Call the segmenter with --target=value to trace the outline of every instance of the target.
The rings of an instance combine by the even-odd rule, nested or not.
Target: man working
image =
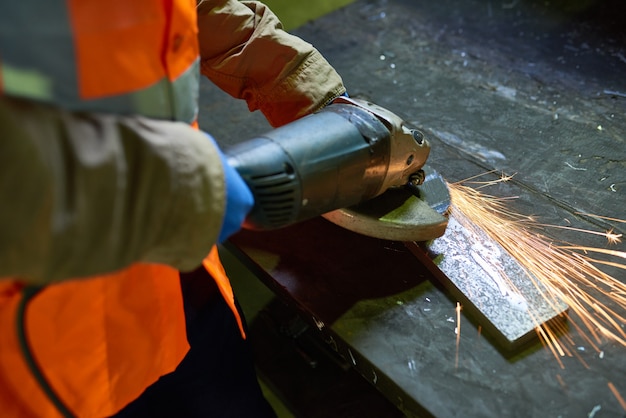
[[[275,127],[317,110],[345,91],[339,76],[312,46],[284,32],[275,16],[261,3],[224,0],[206,0],[196,5],[192,0],[42,1],[30,0],[0,5],[0,278],[0,409],[4,416],[172,416],[271,416],[259,392],[243,339],[244,331],[230,286],[221,268],[214,245],[238,230],[253,202],[251,194],[210,137],[192,127],[197,115],[198,76],[200,72],[233,96],[245,99],[251,110],[260,109]]]

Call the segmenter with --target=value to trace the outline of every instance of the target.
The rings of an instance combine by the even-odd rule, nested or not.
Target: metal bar
[[[535,279],[505,250],[482,230],[474,226],[458,212],[450,216],[446,232],[442,237],[426,243],[406,242],[406,246],[435,276],[462,305],[464,311],[482,327],[488,337],[492,337],[505,350],[517,350],[536,339],[536,328],[542,324],[565,321],[568,306],[549,292],[544,286]]]

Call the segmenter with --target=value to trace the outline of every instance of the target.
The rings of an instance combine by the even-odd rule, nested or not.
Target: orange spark
[[[455,330],[456,334],[456,348],[455,365],[455,369],[458,369],[459,355],[460,339],[460,335],[461,329],[460,330],[461,321],[460,323],[461,318],[460,316],[461,310],[461,306],[459,302],[457,302],[456,307],[456,317],[457,325]]]
[[[538,224],[535,226],[538,226],[550,228],[563,229],[578,232],[600,236],[604,236],[610,244],[616,244],[621,242],[622,234],[613,233],[613,229],[603,232],[571,227],[565,226],[554,225],[546,224]]]
[[[608,382],[608,386],[611,391],[618,401],[621,407],[626,411],[626,402],[614,385],[612,382]]]
[[[615,259],[626,259],[626,252],[553,241],[541,232],[549,228],[566,229],[575,232],[604,236],[610,244],[620,243],[622,235],[612,231],[601,232],[564,226],[541,224],[532,217],[515,212],[506,206],[507,199],[485,194],[476,189],[460,183],[449,184],[452,201],[452,215],[456,210],[497,242],[527,270],[529,279],[541,290],[543,297],[550,303],[560,300],[569,305],[570,311],[567,315],[572,326],[589,345],[599,352],[598,345],[607,339],[614,341],[626,347],[626,334],[620,324],[626,323],[626,285],[614,277],[602,271],[598,266],[608,266],[626,270],[626,264]],[[542,342],[557,358],[565,356],[577,356],[576,351],[567,347],[565,343],[574,346],[574,341],[567,335],[564,326],[560,329],[537,323],[537,332]],[[488,182],[471,181],[481,187],[503,181],[508,181],[512,176],[502,175],[499,180]],[[610,260],[594,258],[588,254],[595,254],[614,258]],[[599,296],[608,302],[600,302]],[[596,216],[605,219],[616,219]]]
[[[497,180],[479,181],[472,181],[479,177],[484,176],[484,174],[494,173],[496,171],[494,170],[486,173],[478,175],[468,178],[462,182],[465,184],[475,184],[480,186],[477,189],[488,186],[493,185],[497,183],[507,182],[511,180],[515,175],[506,175],[502,172]]]
[[[604,216],[597,215],[593,214],[585,214],[581,212],[575,212],[578,214],[585,215],[596,218],[605,220],[614,221],[612,222],[626,223],[626,220],[622,219]]]
[[[620,242],[621,242],[621,240],[622,234],[615,234],[613,231],[615,230],[612,228],[609,230],[605,232],[606,236],[609,243],[610,244],[616,244]]]

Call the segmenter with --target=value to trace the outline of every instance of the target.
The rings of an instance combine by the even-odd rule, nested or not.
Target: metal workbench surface
[[[429,134],[433,149],[429,162],[452,183],[493,169],[515,175],[514,181],[489,189],[489,194],[520,197],[510,204],[518,211],[539,217],[545,223],[624,231],[624,224],[594,219],[585,213],[626,219],[626,77],[626,27],[623,23],[626,7],[622,1],[547,1],[442,0],[436,1],[376,0],[358,2],[298,29],[296,33],[315,45],[340,72],[351,95],[364,97],[386,107]],[[538,342],[519,352],[506,352],[481,331],[480,324],[468,315],[462,315],[460,337],[457,343],[456,301],[400,243],[357,236],[318,218],[283,230],[266,233],[243,232],[232,239],[236,251],[271,288],[319,329],[320,335],[405,413],[443,417],[621,417],[626,413],[614,391],[626,398],[626,348],[609,341],[601,341],[596,351],[572,328],[567,335],[575,340],[575,356],[558,359]],[[237,142],[268,129],[260,114],[248,115],[245,104],[233,102],[207,83],[202,86],[200,124],[223,144]],[[581,240],[570,231],[552,231],[554,239]],[[604,246],[603,238],[587,236],[584,245]],[[626,281],[624,270],[610,272]],[[611,248],[624,250],[623,244]]]

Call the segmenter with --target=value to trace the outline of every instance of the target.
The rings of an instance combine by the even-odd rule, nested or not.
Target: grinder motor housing
[[[391,187],[400,187],[410,182],[419,184],[421,171],[430,151],[430,145],[421,132],[407,127],[401,119],[390,111],[361,100],[341,97],[318,112],[307,116],[260,136],[233,146],[225,151],[228,161],[239,173],[250,188],[255,198],[255,205],[244,223],[244,228],[260,230],[279,228],[335,210],[357,204],[379,195]]]

